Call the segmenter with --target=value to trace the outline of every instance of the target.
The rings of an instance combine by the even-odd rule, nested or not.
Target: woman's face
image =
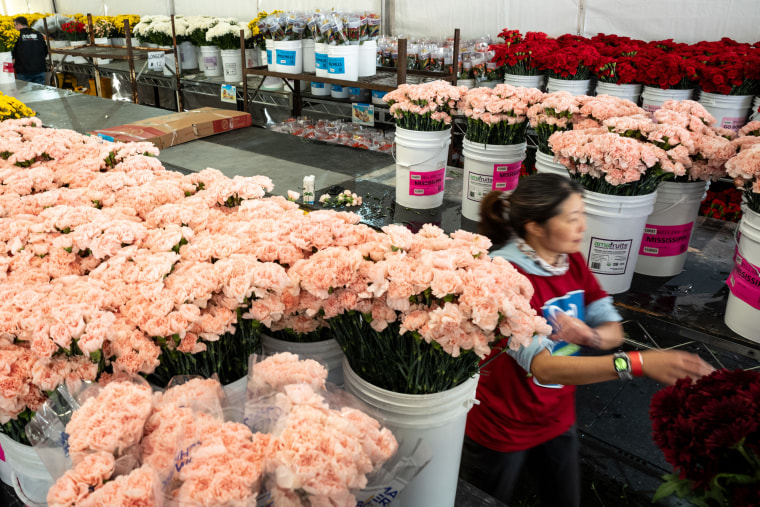
[[[573,194],[560,205],[560,213],[546,222],[541,228],[541,232],[536,239],[541,249],[535,247],[538,253],[542,250],[549,255],[567,254],[579,252],[586,227],[585,209],[583,200],[580,194]]]

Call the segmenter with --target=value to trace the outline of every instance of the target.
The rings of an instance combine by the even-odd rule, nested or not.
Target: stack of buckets
[[[586,190],[583,197],[586,212],[587,228],[582,241],[580,251],[586,257],[588,266],[595,275],[603,289],[612,295],[627,291],[630,287],[640,248],[647,219],[654,209],[657,192],[639,196],[626,196],[608,195]]]
[[[396,202],[402,206],[418,209],[429,209],[438,207],[443,203],[446,166],[451,138],[451,128],[441,131],[414,131],[396,127],[395,137],[396,155]]]
[[[664,182],[658,186],[654,210],[647,219],[635,269],[636,273],[652,276],[675,276],[682,271],[686,258],[693,227],[698,215],[700,203],[705,198],[708,182],[699,181],[686,183]]]
[[[724,320],[728,327],[745,338],[760,343],[760,284],[760,214],[749,209],[744,204],[742,218],[739,223],[737,244],[734,260],[734,267],[727,280],[730,292],[728,298]]]
[[[480,221],[480,202],[485,195],[494,190],[510,192],[516,187],[520,174],[522,162],[526,155],[526,143],[507,145],[499,145],[475,143],[465,138],[463,142],[464,168],[464,177],[462,193],[462,216],[471,220]]]

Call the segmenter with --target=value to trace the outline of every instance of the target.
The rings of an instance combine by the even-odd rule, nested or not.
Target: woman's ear
[[[543,227],[534,221],[527,221],[524,225],[527,237],[529,235],[533,237],[539,238],[543,237],[545,232]]]

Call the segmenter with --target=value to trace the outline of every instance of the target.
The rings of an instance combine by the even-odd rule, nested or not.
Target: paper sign
[[[663,257],[677,256],[687,251],[693,225],[693,221],[688,223],[680,225],[657,225],[647,224],[645,228],[639,254],[644,256]]]
[[[345,74],[345,59],[342,57],[328,57],[328,74]]]
[[[430,171],[419,172],[415,171],[410,171],[409,188],[409,195],[416,196],[422,196],[435,195],[444,191],[445,177],[446,166],[444,162],[440,162],[438,165],[441,169]]]
[[[587,258],[589,268],[593,273],[605,275],[621,275],[625,274],[630,252],[632,249],[632,239],[620,240],[591,237]]]
[[[372,104],[352,103],[352,122],[356,124],[363,125],[374,126],[374,107]]]
[[[502,191],[512,191],[517,185],[520,173],[522,162],[518,161],[510,164],[494,164],[493,168],[492,189]]]
[[[164,69],[165,61],[165,52],[148,52],[148,69],[152,70],[161,71]]]
[[[276,49],[277,63],[278,65],[295,67],[296,63],[296,51]]]
[[[227,84],[221,84],[221,102],[235,103],[237,102],[236,95],[236,86]]]

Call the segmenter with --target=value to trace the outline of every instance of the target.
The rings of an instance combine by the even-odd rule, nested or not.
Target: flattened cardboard
[[[249,113],[208,107],[165,115],[142,120],[124,125],[91,131],[90,133],[111,141],[134,142],[150,141],[160,149],[166,148],[219,133],[246,127],[251,125],[251,117]]]

